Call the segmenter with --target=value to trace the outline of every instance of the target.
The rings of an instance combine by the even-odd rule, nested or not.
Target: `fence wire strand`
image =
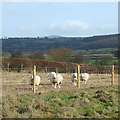
[[[111,74],[112,72],[112,67],[110,66],[103,66],[105,67],[101,66],[80,66],[80,73],[84,73],[95,74]],[[64,73],[73,73],[77,72],[77,67],[67,67],[63,68],[59,67],[38,67],[36,68],[37,72],[45,72],[45,73],[49,72]],[[8,67],[10,68],[6,68],[2,67],[4,68],[0,68],[0,70],[11,72],[15,71],[18,72],[32,72],[33,68],[24,68],[26,67],[22,68],[12,68]],[[120,69],[118,66],[115,66],[115,74],[118,74],[118,69]]]

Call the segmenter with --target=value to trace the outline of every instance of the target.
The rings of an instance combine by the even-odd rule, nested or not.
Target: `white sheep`
[[[89,78],[89,74],[87,73],[84,73],[80,74],[80,81],[84,81],[86,83]],[[71,81],[74,82],[74,86],[78,85],[77,84],[77,73],[72,73],[71,76]]]
[[[80,80],[85,82],[86,83],[89,78],[89,74],[87,73],[82,73],[80,76]]]
[[[40,76],[36,75],[35,85],[38,86],[40,83]],[[33,85],[33,74],[30,78],[29,84],[32,85]]]
[[[51,84],[55,86],[53,87],[56,88],[57,84],[60,89],[60,86],[63,80],[63,78],[61,74],[56,74],[55,72],[51,72],[49,76]]]
[[[74,82],[74,86],[78,85],[77,84],[77,73],[72,73],[71,76],[71,81]]]

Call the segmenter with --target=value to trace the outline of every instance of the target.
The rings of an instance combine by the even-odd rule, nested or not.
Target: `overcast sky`
[[[97,35],[110,34],[116,34],[118,31],[118,2],[6,2],[2,3],[2,37],[6,37],[4,36],[11,37],[23,37],[27,36],[30,37],[34,37],[41,36],[39,37],[46,36],[56,35],[63,36],[79,36],[81,37]]]

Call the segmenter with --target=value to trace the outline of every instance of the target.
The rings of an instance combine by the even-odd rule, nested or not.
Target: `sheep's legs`
[[[58,86],[60,89],[60,84]]]
[[[74,86],[78,85],[76,84],[78,83],[74,82]]]
[[[38,89],[36,86],[36,91]],[[32,90],[33,92],[33,88],[32,86]]]
[[[85,85],[87,81],[86,80],[82,81],[84,80],[80,81],[81,83],[85,83]]]
[[[56,88],[57,84],[58,83],[55,83],[54,88]]]
[[[82,81],[85,85],[87,81],[85,80]]]

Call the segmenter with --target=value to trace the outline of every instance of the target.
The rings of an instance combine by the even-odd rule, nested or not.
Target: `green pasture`
[[[58,91],[54,90],[47,92],[32,94],[34,93],[24,94],[17,94],[5,96],[2,99],[2,114],[3,118],[100,118],[104,118],[117,119],[118,117],[119,110],[118,109],[118,86],[108,86],[106,87],[102,87],[94,88],[96,87],[77,89],[70,89],[62,90]]]

